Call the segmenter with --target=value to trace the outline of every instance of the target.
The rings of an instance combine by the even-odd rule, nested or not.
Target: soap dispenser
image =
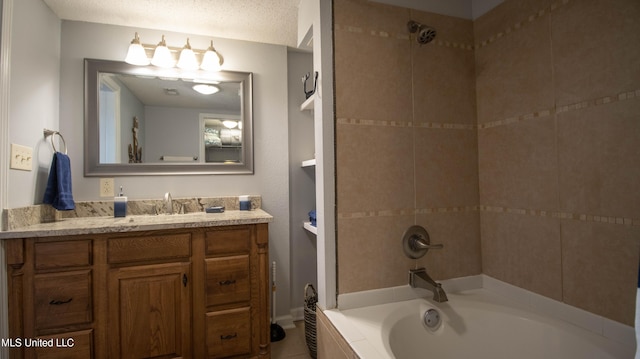
[[[118,196],[114,197],[114,217],[126,217],[127,211],[127,198],[128,197],[124,196],[122,186],[120,188],[120,192]]]

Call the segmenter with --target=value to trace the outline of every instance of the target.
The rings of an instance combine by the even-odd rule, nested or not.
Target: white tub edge
[[[486,275],[482,274],[473,276],[463,277],[440,281],[446,292],[454,293],[459,291],[483,288],[488,291],[511,300],[523,306],[536,313],[552,318],[556,318],[572,324],[606,338],[634,348],[636,344],[635,328],[629,326],[532,292],[501,281]],[[406,285],[394,287],[343,294],[338,295],[338,309],[323,311],[359,356],[365,358],[364,354],[371,354],[369,350],[375,350],[362,334],[348,321],[340,311],[363,307],[413,299],[433,295],[429,291],[421,289],[415,289]],[[371,347],[366,353],[362,351],[365,347]],[[379,353],[381,359],[387,356]]]

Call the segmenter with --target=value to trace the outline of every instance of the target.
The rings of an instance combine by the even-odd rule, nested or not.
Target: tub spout
[[[440,283],[435,282],[427,273],[425,268],[419,268],[417,269],[413,269],[409,271],[409,283],[412,288],[422,288],[427,289],[433,292],[433,299],[437,302],[444,302],[449,301],[445,292],[442,288]]]

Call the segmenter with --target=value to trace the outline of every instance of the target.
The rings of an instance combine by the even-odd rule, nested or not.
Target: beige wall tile
[[[412,20],[416,21],[422,24],[436,29],[437,33],[436,40],[446,41],[452,43],[471,45],[474,43],[473,28],[473,22],[470,20],[423,11],[415,10],[411,10],[410,16]]]
[[[478,140],[479,150],[479,167],[480,203],[484,205],[501,206],[526,209],[557,210],[558,206],[557,155],[555,136],[555,117],[549,116],[540,119],[525,121],[506,126],[501,126],[479,130]]]
[[[475,43],[479,44],[501,33],[505,34],[507,28],[512,28],[511,31],[517,31],[531,23],[530,19],[533,15],[533,21],[539,20],[538,12],[549,8],[553,0],[508,0],[503,2],[490,11],[474,21]],[[519,23],[522,25],[516,27],[513,26]]]
[[[345,213],[377,210],[402,209],[413,208],[414,202],[413,137],[412,128],[382,126],[337,125],[337,189],[339,212]]]
[[[640,245],[640,227],[573,221],[562,221],[563,284],[563,298],[566,303],[632,326],[634,325],[635,301],[637,291],[633,283],[637,283]]]
[[[558,115],[558,145],[560,196],[561,210],[583,214],[640,218],[640,121],[638,121],[640,112],[640,98],[565,112]]]
[[[476,124],[474,54],[472,50],[473,42],[473,26],[471,21],[430,13],[412,10],[411,19],[432,27],[437,30],[437,36],[432,42],[426,45],[419,45],[415,40],[415,34],[411,38],[414,79],[413,83],[414,93],[415,121],[419,122]]]
[[[336,57],[335,67],[336,85],[336,113],[337,117],[355,118],[373,120],[411,121],[411,66],[410,49],[408,40],[403,40],[375,37],[367,34],[344,31],[337,31],[335,39]]]
[[[415,146],[416,166],[416,208],[424,208],[477,205],[479,203],[478,188],[477,135],[475,130],[458,130],[417,128],[415,132],[416,142]]]
[[[554,107],[552,62],[549,26],[550,19],[548,14],[518,31],[508,34],[492,44],[476,50],[476,94],[478,123],[485,123],[550,109]]]
[[[424,227],[428,232],[432,244],[444,244],[444,249],[429,250],[425,256],[416,260],[416,267],[425,267],[432,278],[439,280],[481,274],[482,268],[480,248],[479,215],[477,211],[468,211],[464,212],[457,212],[422,214],[416,215],[416,223]]]
[[[476,125],[475,83],[474,58],[473,51],[436,45],[432,43],[421,46],[412,41],[414,79],[413,83],[414,91],[415,121],[419,123],[454,123]]]
[[[413,261],[405,256],[402,247],[402,236],[408,227],[414,224],[414,215],[405,216],[389,216],[357,218],[338,218],[338,272],[339,294],[396,286],[407,284],[407,270],[412,267]]]
[[[365,0],[334,0],[334,22],[341,27],[351,26],[361,28],[368,33],[372,30],[388,32],[391,36],[398,34],[408,34],[406,24],[410,15],[410,10],[405,8],[378,3]]]
[[[560,230],[559,219],[506,213],[500,213],[482,212],[480,216],[481,226],[481,243],[483,272],[490,276],[542,295],[558,300],[562,300],[562,268]]]
[[[398,38],[394,35],[399,31],[408,35],[406,28],[408,10],[396,7],[352,1],[337,1],[336,7],[335,58],[336,100],[336,112],[338,117],[378,120],[411,121],[411,67],[410,46],[408,38]],[[387,36],[381,36],[380,31],[386,32]]]
[[[613,95],[623,91],[635,90],[640,88],[640,9],[640,3],[636,0],[619,0],[614,3],[606,0],[584,0],[580,1],[571,1],[566,5],[559,8],[551,14],[556,96],[559,106],[599,97]]]

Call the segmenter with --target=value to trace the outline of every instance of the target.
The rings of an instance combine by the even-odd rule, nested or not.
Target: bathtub
[[[561,320],[542,315],[522,304],[486,289],[481,288],[448,293],[449,302],[437,303],[429,299],[419,298],[344,310],[332,310],[324,312],[355,352],[363,359],[397,358],[402,359],[514,358],[525,359],[554,358],[571,359],[629,359],[635,356],[635,335],[629,332],[630,327],[614,322],[607,325],[620,326],[619,331],[609,329],[610,339],[592,319],[578,319],[577,322],[587,328]],[[430,329],[423,321],[423,314],[430,309],[435,309],[439,316],[439,324]],[[607,319],[595,316],[601,323]],[[594,314],[582,313],[588,316]]]

